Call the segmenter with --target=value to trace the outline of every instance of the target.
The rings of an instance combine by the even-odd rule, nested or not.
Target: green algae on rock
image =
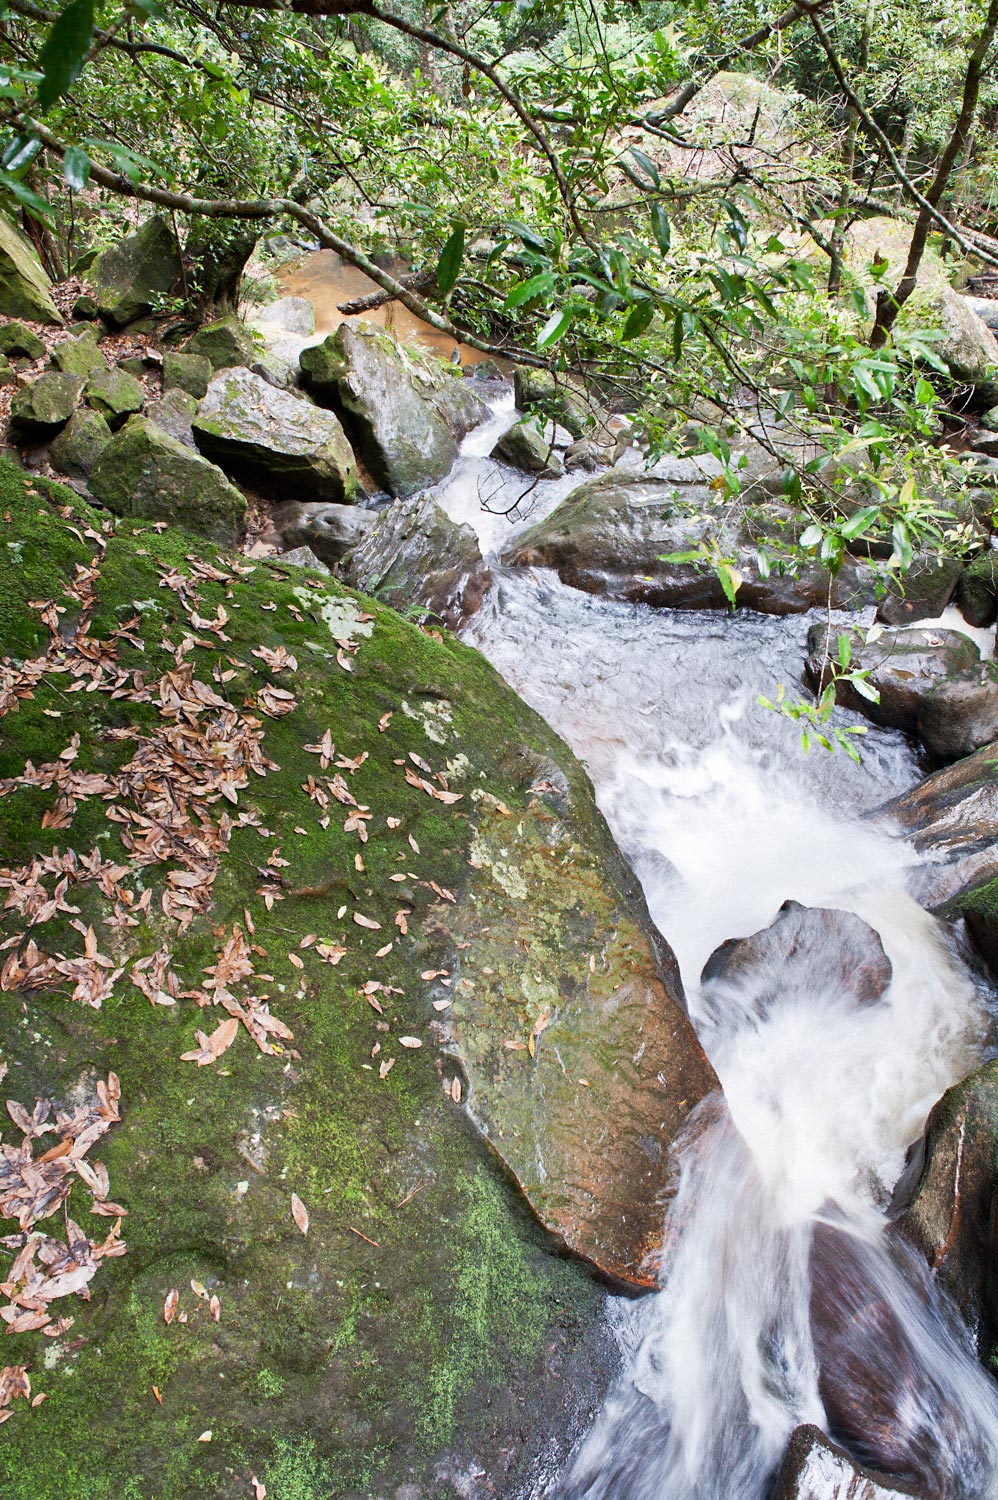
[[[93,266],[91,275],[96,287],[96,300],[100,316],[114,328],[122,328],[152,313],[159,300],[170,293],[183,274],[176,235],[169,221],[155,214],[137,229],[100,254]]]
[[[150,419],[134,415],[106,446],[90,472],[90,485],[93,495],[116,514],[164,522],[183,527],[219,542],[231,543],[238,537],[245,511],[245,499],[221,471]]]
[[[324,579],[230,556],[179,532],[99,516],[73,495],[0,463],[0,516],[24,558],[0,546],[5,706],[0,735],[5,862],[53,888],[48,861],[67,857],[66,905],[31,930],[39,951],[84,956],[90,928],[120,975],[96,1007],[70,999],[71,981],[0,990],[3,1053],[10,1097],[64,1099],[92,1074],[121,1078],[122,1118],[99,1152],[122,1205],[128,1253],[102,1269],[64,1336],[12,1335],[8,1347],[48,1399],[34,1411],[21,1401],[0,1443],[0,1488],[9,1500],[244,1500],[254,1472],[273,1494],[317,1499],[349,1489],[386,1500],[408,1483],[436,1496],[455,1495],[473,1464],[507,1495],[562,1453],[614,1364],[599,1323],[602,1292],[574,1260],[558,1256],[456,1101],[461,1092],[513,1169],[530,1136],[554,1160],[568,1147],[540,1136],[545,1089],[557,1090],[558,1132],[574,1129],[588,1154],[596,1097],[609,1112],[598,1130],[635,1123],[623,1110],[639,1077],[659,1119],[681,1117],[698,1101],[645,1073],[638,1038],[660,1049],[663,1008],[677,1054],[691,1045],[696,1089],[714,1082],[677,1002],[641,902],[571,754],[473,650],[426,634]],[[189,841],[159,860],[148,818],[159,772],[142,759],[219,721],[253,734],[266,761],[222,789],[207,770]],[[270,1014],[292,1037],[265,1028],[266,1056],[245,1023],[214,1063],[182,1060],[231,1011],[229,1001],[258,1022]],[[576,1230],[548,1188],[562,1241],[595,1260],[600,1247],[580,1205]],[[203,844],[223,841],[208,894],[188,880]],[[220,960],[238,930],[251,971],[220,981]],[[630,1017],[626,1055],[615,1055],[614,993]],[[3,939],[25,931],[13,906],[3,913]],[[309,1208],[307,1236],[291,1216],[292,1193]],[[504,1074],[511,1090],[505,1124],[498,1113]],[[167,1324],[163,1301],[175,1289],[177,1315]],[[566,1183],[581,1204],[592,1182]],[[649,1184],[647,1142],[636,1153]],[[27,609],[29,597],[67,610]],[[232,740],[214,740],[222,766]]]

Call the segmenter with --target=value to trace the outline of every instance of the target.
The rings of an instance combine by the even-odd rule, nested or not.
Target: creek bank
[[[32,926],[37,952],[5,948],[5,1098],[66,1100],[85,1076],[119,1076],[124,1115],[101,1148],[129,1249],[100,1270],[90,1303],[73,1298],[70,1335],[12,1335],[46,1402],[5,1424],[0,1481],[11,1500],[141,1493],[242,1500],[254,1472],[274,1495],[343,1493],[484,1496],[524,1491],[538,1468],[554,1468],[604,1392],[616,1360],[601,1325],[602,1293],[577,1260],[636,1290],[647,1286],[669,1179],[668,1142],[715,1080],[686,1017],[672,963],[572,754],[469,647],[427,634],[321,577],[216,551],[184,533],[104,517],[70,492],[0,463],[3,509],[25,559],[3,548],[7,708],[0,762],[6,861],[47,888],[58,883],[65,851],[70,908]],[[112,967],[98,1008],[70,998],[74,981],[21,979],[54,952],[89,962],[75,911]],[[188,776],[173,839],[145,841],[158,778],[176,776],[180,746]],[[225,1013],[240,1024],[218,1061],[181,1058]],[[47,626],[21,597],[72,604],[73,632]],[[235,1010],[211,1010],[224,953],[242,955],[224,982]],[[92,685],[68,719],[60,706],[79,680]],[[120,871],[103,892],[83,858]],[[188,1321],[163,1319],[171,1287]],[[307,1235],[292,1215],[292,1192],[309,1210]],[[24,930],[15,908],[6,910],[5,937]],[[191,1280],[220,1300],[215,1320]]]

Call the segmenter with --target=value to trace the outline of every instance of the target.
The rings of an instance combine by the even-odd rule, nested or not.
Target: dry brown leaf
[[[354,923],[363,928],[371,930],[380,930],[382,924],[360,913],[355,911],[352,916]]]
[[[295,1223],[303,1235],[307,1235],[309,1227],[309,1214],[305,1205],[297,1194],[292,1193],[291,1200],[291,1212]]]
[[[422,1041],[418,1038],[410,1036],[400,1036],[398,1040],[401,1047],[409,1049],[417,1049],[422,1047]]]
[[[177,1312],[179,1303],[179,1293],[178,1289],[174,1288],[168,1291],[165,1299],[163,1312],[164,1320],[168,1326],[173,1322]]]

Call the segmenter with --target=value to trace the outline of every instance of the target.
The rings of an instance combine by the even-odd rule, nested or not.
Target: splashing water
[[[998,1493],[998,1395],[974,1356],[968,1334],[931,1283],[923,1263],[890,1234],[883,1208],[934,1100],[979,1062],[990,1028],[981,995],[938,923],[905,893],[912,852],[860,815],[915,779],[914,765],[898,736],[872,732],[859,768],[839,756],[804,759],[793,726],[755,707],[756,694],[798,676],[808,621],[660,613],[589,599],[548,576],[499,573],[495,591],[466,633],[586,761],[611,828],[642,881],[653,917],[678,954],[694,1022],[725,1092],[702,1105],[677,1153],[677,1190],[666,1219],[662,1290],[639,1302],[614,1304],[624,1374],[566,1474],[549,1494],[578,1500],[764,1500],[795,1426],[810,1421],[847,1444],[858,1459],[918,1483],[934,1498],[968,1500]],[[791,985],[777,972],[700,985],[700,969],[718,943],[768,926],[785,899],[855,911],[879,933],[893,966],[893,981],[878,1003],[862,1006],[831,984],[835,953],[813,952],[810,971]]]

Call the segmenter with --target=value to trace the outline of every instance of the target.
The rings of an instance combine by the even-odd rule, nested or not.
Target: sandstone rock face
[[[417,496],[407,500],[396,500],[377,520],[357,546],[344,559],[339,573],[350,585],[373,595],[403,612],[417,607],[454,629],[478,609],[491,579],[470,526],[455,524],[431,496]]]
[[[339,411],[356,450],[378,483],[395,496],[404,498],[444,477],[454,463],[459,440],[488,413],[469,383],[451,374],[438,362],[402,349],[389,335],[371,325],[344,325],[321,344],[305,349],[300,357],[304,383],[316,400]]]
[[[247,475],[254,485],[276,496],[341,502],[353,498],[359,485],[353,452],[336,416],[297,396],[280,391],[244,367],[222,370],[213,379],[193,421],[194,436],[200,450],[234,474]]]
[[[220,470],[148,419],[133,416],[105,448],[91,471],[89,483],[93,495],[111,510],[122,516],[164,521],[218,541],[233,542],[239,537],[245,510],[245,500]]]
[[[795,1429],[777,1484],[773,1500],[906,1500],[913,1496],[929,1500],[928,1494],[901,1480],[867,1469],[853,1461],[846,1452],[822,1433],[817,1427],[807,1425]]]
[[[51,297],[51,282],[41,265],[29,241],[4,215],[0,213],[0,316],[11,318],[23,318],[57,326],[64,322]]]
[[[757,547],[764,544],[768,527],[778,531],[793,524],[789,511],[773,503],[753,508],[753,518],[717,519],[717,498],[701,466],[695,460],[671,459],[661,478],[644,478],[615,470],[578,487],[547,517],[521,534],[503,556],[512,565],[552,567],[564,583],[593,594],[669,608],[729,608],[728,599],[715,570],[696,561],[662,561],[664,555],[696,552],[701,542],[719,530],[722,550],[736,556],[742,581],[737,593],[737,606],[779,615],[803,612],[826,600],[829,575],[817,566],[806,567],[795,577],[774,569],[763,578],[756,557]],[[875,593],[871,571],[859,562],[845,565],[833,585],[833,601],[842,608],[873,601]]]
[[[154,310],[158,298],[168,295],[181,277],[180,255],[172,226],[165,218],[154,216],[133,233],[125,237],[100,255],[91,272],[96,288],[96,297],[100,316],[114,328],[121,328],[147,315]]]
[[[90,1300],[67,1298],[75,1326],[53,1339],[29,1331],[10,1340],[49,1401],[14,1413],[0,1446],[0,1492],[56,1500],[73,1492],[65,1455],[98,1452],[98,1500],[129,1494],[135,1474],[164,1475],[171,1500],[243,1500],[253,1472],[271,1496],[467,1497],[469,1473],[479,1494],[527,1495],[556,1467],[603,1393],[617,1356],[600,1320],[606,1294],[582,1259],[627,1285],[641,1284],[662,1223],[653,1198],[667,1182],[669,1139],[714,1080],[687,1022],[669,961],[575,757],[475,651],[277,559],[256,562],[176,531],[107,520],[70,491],[25,477],[0,458],[0,502],[31,546],[23,560],[0,548],[0,594],[8,602],[4,647],[42,674],[5,720],[0,753],[4,863],[69,894],[113,945],[112,970],[85,959],[91,942],[61,910],[32,928],[34,944],[106,976],[101,1009],[70,1000],[65,985],[24,981],[18,911],[0,910],[4,948],[6,1100],[87,1100],[112,1069],[120,1082],[123,1116],[100,1142],[113,1199],[127,1209],[127,1253],[97,1267]],[[23,600],[52,597],[79,576],[86,579],[82,624],[49,656],[50,628]],[[26,771],[27,760],[73,778],[73,829],[56,840],[41,818],[62,796]],[[93,686],[71,718],[46,716],[48,671],[62,681],[68,664]],[[150,892],[154,921],[112,927],[119,863],[128,892]],[[224,1056],[199,1068],[197,1037],[237,1020]],[[544,1229],[511,1180],[514,1171],[551,1229]],[[216,1323],[193,1281],[221,1302]],[[293,1193],[309,1212],[307,1235],[294,1216]],[[169,1291],[178,1289],[178,1317],[163,1318]],[[109,445],[120,449],[142,419],[134,419]],[[68,875],[49,872],[72,849]],[[225,972],[226,994],[203,985]]]
[[[743,995],[747,989],[757,996],[758,1014],[763,1015],[776,1004],[804,994],[827,992],[830,998],[847,997],[864,1006],[881,998],[891,981],[894,971],[877,932],[854,913],[834,909],[805,907],[794,901],[786,901],[772,925],[748,938],[730,939],[713,952],[703,970],[702,982],[737,987]]]

